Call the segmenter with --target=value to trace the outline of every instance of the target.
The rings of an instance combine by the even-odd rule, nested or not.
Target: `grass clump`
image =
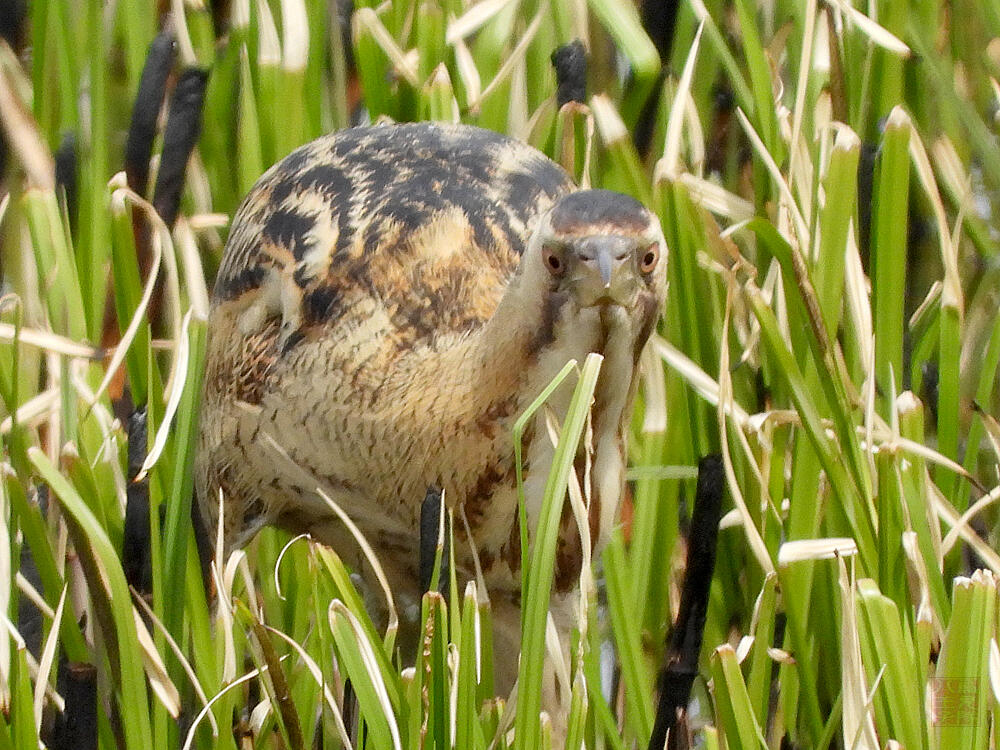
[[[14,48],[0,46],[0,111],[7,154],[0,210],[0,439],[4,445],[0,475],[0,747],[24,748],[80,742],[67,716],[89,716],[87,740],[101,747],[543,747],[554,741],[532,688],[508,704],[493,694],[490,607],[476,587],[425,597],[423,643],[415,669],[394,663],[394,630],[378,631],[337,552],[270,531],[210,572],[219,610],[212,616],[189,518],[209,282],[219,262],[229,216],[261,172],[297,145],[353,121],[436,119],[475,124],[522,138],[562,163],[582,183],[633,194],[659,213],[670,250],[668,303],[647,357],[631,445],[632,515],[602,555],[604,604],[587,585],[565,698],[570,746],[643,747],[651,734],[662,645],[678,604],[678,562],[698,458],[721,452],[731,506],[724,518],[689,731],[703,746],[996,748],[997,611],[998,317],[1000,10],[973,0],[883,0],[862,11],[849,2],[691,0],[665,26],[651,23],[656,7],[607,2],[407,0],[344,7],[321,0],[172,4],[169,18],[138,3],[32,2]],[[162,60],[167,132],[147,115],[145,143],[125,145],[149,44],[166,28],[176,41]],[[558,105],[551,52],[579,37],[588,49],[588,98]],[[548,587],[544,577],[528,578],[522,685],[537,684]],[[129,591],[124,572],[137,564],[127,542],[135,523],[149,531],[147,598]],[[132,169],[150,152],[158,179],[186,162],[176,208]],[[201,101],[203,129],[188,127],[186,149],[170,129],[185,92]],[[146,432],[126,436],[122,386],[146,411]],[[140,485],[148,494],[148,515],[130,521],[125,510]],[[564,429],[579,434],[587,410],[585,392]],[[596,362],[580,363],[579,389],[591,382]],[[565,479],[553,477],[550,502],[563,503]],[[130,467],[130,438],[142,460]]]

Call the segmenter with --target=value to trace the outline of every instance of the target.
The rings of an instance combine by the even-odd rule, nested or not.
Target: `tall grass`
[[[261,171],[300,143],[356,120],[459,120],[515,135],[561,161],[581,182],[634,194],[659,213],[669,244],[670,295],[647,358],[632,432],[630,516],[597,561],[601,586],[584,585],[578,638],[566,667],[566,729],[572,747],[643,747],[651,734],[661,648],[678,604],[677,583],[697,459],[720,451],[732,505],[723,521],[689,732],[706,747],[997,747],[997,574],[998,425],[1000,174],[1000,10],[977,0],[881,0],[857,8],[848,0],[694,0],[679,7],[672,44],[649,38],[633,5],[604,0],[359,2],[352,15],[326,0],[172,2],[170,21],[146,3],[38,0],[30,5],[24,50],[0,47],[0,115],[11,156],[0,204],[0,438],[4,443],[0,496],[0,748],[74,745],[79,704],[90,705],[98,747],[544,747],[553,742],[552,724],[538,716],[551,535],[540,529],[529,545],[521,686],[515,699],[494,696],[490,606],[477,586],[424,597],[423,644],[413,669],[394,660],[394,630],[378,631],[337,552],[268,529],[244,552],[216,563],[206,592],[190,523],[191,473],[205,334],[205,293],[219,261],[228,217]],[[208,70],[201,135],[187,169],[177,222],[169,229],[123,179],[125,135],[149,44],[166,24],[177,37],[176,70]],[[146,600],[130,593],[123,573],[128,459],[119,369],[133,401],[145,405],[152,591]],[[588,45],[590,98],[557,109],[550,53],[578,36]],[[567,370],[579,393],[562,433],[567,441],[581,433],[597,361]],[[547,518],[558,518],[568,479],[563,471],[550,482]],[[20,611],[40,611],[37,632]]]

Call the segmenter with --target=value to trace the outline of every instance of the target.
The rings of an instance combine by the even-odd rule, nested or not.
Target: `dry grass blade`
[[[916,173],[927,197],[930,202],[938,228],[938,236],[944,273],[942,296],[942,305],[956,308],[961,316],[964,309],[963,295],[958,263],[958,248],[953,244],[951,230],[947,216],[927,153],[909,117],[901,107],[896,107],[890,114],[887,127],[908,127],[913,131],[909,140],[909,149]]]
[[[414,61],[403,51],[378,17],[372,8],[360,8],[354,14],[352,20],[352,29],[356,41],[363,31],[369,33],[391,62],[395,71],[407,81],[412,87],[418,87],[420,83]]]
[[[848,313],[858,342],[862,368],[867,373],[873,373],[875,364],[874,335],[869,287],[862,263],[858,246],[854,238],[855,233],[853,227],[848,231],[845,270],[845,295]]]
[[[313,678],[322,690],[324,699],[334,718],[340,740],[345,748],[353,747],[339,707],[318,664],[301,645],[287,634],[275,628],[264,625],[267,631],[279,637],[295,650]]]
[[[934,309],[940,306],[940,301],[943,285],[940,280],[935,280],[931,285],[926,295],[911,315],[908,322],[911,328],[915,327]]]
[[[973,549],[994,574],[1000,575],[1000,555],[972,529],[967,525],[960,522],[960,516],[952,504],[928,478],[927,484],[934,510],[938,518],[945,522],[948,526],[956,530],[960,538]]]
[[[912,53],[909,47],[901,40],[882,26],[853,7],[848,0],[830,0],[831,4],[843,14],[854,25],[874,43],[879,46],[902,57],[909,57]]]
[[[233,690],[242,684],[256,677],[267,670],[266,665],[260,669],[254,669],[236,679],[229,682],[217,693],[208,702],[199,712],[195,717],[190,726],[182,750],[190,750],[198,727],[206,714],[210,712],[212,705],[229,692]]]
[[[489,604],[489,596],[481,564],[481,560],[475,545],[470,545],[470,549],[473,561],[475,572],[475,588],[477,601],[478,600]],[[465,511],[464,504],[457,504],[458,515],[462,522],[464,531],[467,539],[473,539],[470,525]],[[478,629],[479,618],[477,614],[476,624]],[[472,586],[474,582],[470,581],[467,586]]]
[[[100,360],[107,354],[103,349],[77,342],[55,333],[29,328],[19,327],[6,323],[0,323],[0,339],[20,344],[29,345],[42,350],[71,357],[93,360]]]
[[[794,231],[794,236],[800,248],[810,248],[808,227],[783,173],[778,166],[748,118],[741,108],[737,108],[736,113],[739,121],[756,152],[759,156],[778,187],[785,208],[791,217]],[[792,240],[791,236],[785,239]]]
[[[935,631],[940,638],[943,634],[944,630],[940,614],[933,607],[930,591],[929,573],[926,562],[919,547],[918,535],[912,531],[905,531],[902,535],[901,545],[906,556],[908,579],[912,590],[918,592],[915,598],[918,618],[923,617],[932,623]]]
[[[948,554],[961,535],[963,530],[967,533],[976,533],[969,524],[971,519],[1000,499],[1000,485],[987,493],[965,510],[945,536],[941,544],[943,554]]]
[[[197,319],[204,320],[208,318],[210,304],[209,295],[200,253],[193,231],[195,227],[194,220],[190,222],[180,215],[175,223],[174,234],[177,242],[175,246],[183,267],[185,286],[191,309]]]
[[[685,172],[679,176],[680,181],[688,190],[693,200],[715,215],[723,217],[732,223],[738,223],[745,222],[753,218],[756,214],[753,204],[709,180]]]
[[[309,28],[307,11],[304,0],[281,0],[282,30],[282,67],[286,72],[299,73],[305,70],[308,61],[309,51]]]
[[[696,102],[690,92],[684,99],[684,114],[686,125],[686,138],[690,160],[689,165],[691,172],[699,176],[703,174],[706,166],[706,154],[705,129],[701,122]]]
[[[603,141],[607,146],[627,139],[629,132],[610,99],[605,94],[599,94],[592,97],[590,104],[597,129],[600,133]]]
[[[184,66],[194,66],[197,62],[197,58],[192,41],[190,32],[187,25],[184,0],[169,0],[171,8],[171,16],[176,36],[181,60]]]
[[[517,66],[524,65],[527,50],[538,31],[548,9],[543,4],[534,16],[515,47],[504,61],[494,77],[481,92],[478,98],[469,103],[469,108],[478,108],[481,104],[494,90],[511,76]]]
[[[146,282],[140,302],[115,351],[106,369],[106,374],[95,393],[95,399],[100,397],[111,383],[126,357],[127,352],[138,332],[146,313],[156,285],[161,261],[165,261],[168,287],[172,293],[167,295],[171,302],[172,316],[176,321],[180,321],[179,304],[179,283],[177,279],[176,259],[173,254],[173,246],[169,231],[151,204],[126,187],[120,187],[112,194],[112,211],[126,211],[126,197],[143,210],[153,227],[152,240],[153,259],[151,264],[149,277]],[[124,174],[120,173],[110,182],[114,184],[124,184]],[[164,244],[167,248],[167,253],[163,252]]]
[[[842,623],[841,628],[842,688],[844,697],[842,713],[843,735],[848,746],[861,750],[878,750],[880,746],[875,730],[873,716],[869,705],[867,683],[861,657],[854,586],[848,575],[847,567],[843,558],[838,556],[838,584],[841,596]]]
[[[50,619],[54,618],[55,612],[42,596],[34,585],[19,571],[15,576],[16,585],[18,589],[39,611],[43,617]],[[4,672],[4,676],[8,673]]]
[[[643,416],[642,431],[647,434],[664,432],[667,428],[667,399],[665,382],[662,376],[662,365],[660,359],[652,347],[647,345],[644,350],[640,364],[645,410]]]
[[[133,591],[133,601],[138,605],[153,624],[157,631],[162,635],[187,676],[196,696],[203,707],[207,706],[208,700],[202,685],[184,651],[179,645],[143,598]],[[212,729],[213,737],[218,737],[219,727],[213,713],[209,712],[208,716]]]
[[[23,637],[18,630],[16,625],[10,620],[6,613],[0,613],[4,627],[5,627],[16,649],[26,649],[26,644]]]
[[[807,92],[810,72],[814,69],[811,63],[816,39],[816,28],[817,0],[807,0],[801,51],[799,62],[799,73],[796,88],[795,102],[792,120],[790,159],[788,170],[790,181],[794,180],[802,190],[808,191],[812,189],[812,185],[796,178],[799,172],[798,166],[802,159],[802,151],[799,147],[801,141],[803,116],[808,99]],[[808,152],[804,156],[808,159]]]
[[[322,487],[316,487],[317,492],[348,528],[361,547],[376,576],[384,595],[389,612],[387,634],[394,634],[398,629],[398,616],[391,586],[374,550],[361,531],[345,512]]]
[[[59,642],[59,631],[62,620],[68,587],[64,585],[50,628],[49,636],[46,641],[38,667],[33,705],[36,727],[41,731],[44,704],[50,671],[53,665]]]
[[[992,448],[999,462],[1000,462],[1000,422],[977,405],[973,407],[980,417],[985,428]]]
[[[718,422],[722,456],[727,486],[741,517],[743,530],[754,556],[766,576],[775,572],[774,564],[746,503],[736,475],[729,447],[729,431],[726,421],[727,414],[732,413],[734,400],[729,363],[729,345],[720,346],[719,381],[719,395],[716,413]],[[727,295],[726,311],[723,320],[722,342],[728,342],[734,290],[730,285]],[[759,481],[763,487],[764,483],[760,476],[753,458],[752,451],[746,451]],[[738,424],[735,429],[741,430]]]
[[[947,136],[941,136],[931,144],[931,153],[939,173],[947,188],[957,201],[962,211],[966,213],[974,212],[974,193],[969,176],[953,143]]]
[[[519,0],[483,0],[474,4],[459,17],[448,24],[446,35],[446,43],[454,45],[468,37],[488,22],[503,10],[512,2],[519,2]]]
[[[691,84],[705,22],[701,20],[690,48],[672,104],[665,139],[664,154],[657,164],[653,180],[665,179],[675,180],[682,171],[680,161],[682,126],[686,109],[685,105],[690,94]]]
[[[261,67],[277,67],[281,62],[281,47],[277,27],[269,5],[265,0],[257,0],[256,4],[258,32],[258,60]]]
[[[180,698],[179,693],[169,676],[153,641],[138,611],[133,608],[133,614],[144,666],[151,688],[172,718],[176,719],[180,712]]]
[[[278,556],[273,569],[273,580],[277,596],[282,601],[287,601],[281,589],[281,579],[280,572],[283,560],[285,555],[294,543],[303,539],[311,540],[311,536],[307,533],[303,533],[295,536],[284,544]]]
[[[891,450],[899,449],[937,465],[944,467],[967,480],[982,492],[987,492],[986,488],[981,485],[977,479],[956,462],[924,444],[899,436],[883,424],[873,424],[869,433],[868,428],[859,426],[857,430],[858,436],[865,438],[865,444],[871,452],[882,449]]]
[[[165,448],[169,437],[173,429],[173,420],[181,401],[186,383],[190,348],[188,329],[194,311],[190,310],[185,314],[182,322],[178,344],[172,364],[172,369],[168,391],[168,401],[153,443],[141,468],[134,481],[141,481],[156,463]]]
[[[28,176],[28,186],[44,190],[53,190],[55,186],[54,177],[54,162],[33,118],[29,110],[18,95],[14,77],[20,74],[20,67],[16,57],[6,41],[0,40],[0,121],[6,134],[8,142],[13,149]]]
[[[471,52],[463,39],[458,39],[454,44],[455,61],[458,73],[466,92],[466,101],[471,102],[480,101],[482,96],[482,86],[479,71]]]
[[[232,587],[236,565],[245,554],[242,550],[234,551],[227,562],[225,557],[224,530],[224,516],[225,506],[223,494],[220,488],[218,507],[218,521],[215,548],[211,568],[211,573],[216,587],[218,606],[216,616],[223,639],[223,657],[222,678],[227,684],[234,679],[236,674],[236,661],[233,631]]]
[[[30,652],[23,637],[14,624],[5,614],[0,613],[0,625],[6,629],[15,649],[24,652],[25,659],[31,678],[37,682],[39,673],[39,666]],[[64,698],[49,685],[47,681],[43,681],[45,688],[45,695],[57,710],[63,711],[65,706]],[[9,696],[3,696],[8,703],[4,710],[9,710]],[[2,676],[6,679],[9,672]]]
[[[38,394],[22,404],[17,410],[13,416],[6,417],[0,424],[0,434],[9,434],[15,423],[17,424],[34,426],[36,420],[41,421],[49,416],[54,408],[59,402],[61,391],[59,387],[55,386]]]
[[[704,400],[714,407],[720,404],[719,384],[706,373],[693,361],[656,333],[650,339],[652,348],[670,368],[677,372],[693,387]],[[727,408],[727,416],[734,420],[739,427],[743,428],[750,420],[749,414],[734,401]]]
[[[822,560],[849,557],[857,554],[858,550],[855,539],[843,537],[841,538],[826,538],[795,540],[783,543],[778,552],[778,564],[782,567],[799,561]]]

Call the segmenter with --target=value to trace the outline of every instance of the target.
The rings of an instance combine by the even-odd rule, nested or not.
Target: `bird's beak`
[[[610,248],[603,246],[598,250],[595,260],[600,277],[605,289],[610,288],[613,272],[616,266],[620,265],[620,261],[616,261],[613,256]]]
[[[604,290],[610,289],[615,276],[619,270],[625,263],[629,254],[629,245],[622,237],[613,236],[596,236],[587,238],[586,244],[587,256],[585,261],[587,265],[596,270]]]

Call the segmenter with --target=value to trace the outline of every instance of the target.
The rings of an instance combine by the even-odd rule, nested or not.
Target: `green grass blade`
[[[906,286],[906,274],[907,223],[910,163],[908,149],[911,127],[909,120],[901,109],[896,109],[887,123],[875,178],[871,241],[873,316],[875,331],[876,375],[883,394],[897,393],[902,389],[903,357],[903,299]]]
[[[756,721],[735,653],[730,646],[724,645],[717,648],[712,659],[712,665],[717,723],[726,739],[728,747],[732,750],[761,750],[767,747],[760,728]]]
[[[988,747],[989,733],[986,717],[990,693],[988,673],[989,653],[989,642],[995,631],[997,590],[995,578],[987,571],[978,571],[970,578],[957,578],[954,583],[952,616],[943,640],[932,690],[934,697],[934,723],[940,748],[966,748],[976,750]]]
[[[515,721],[515,747],[521,750],[538,747],[540,740],[539,712],[541,705],[542,670],[545,652],[545,626],[555,562],[556,544],[569,475],[583,431],[596,385],[602,359],[600,355],[590,354],[585,361],[568,408],[543,496],[541,512],[530,549],[526,588],[522,602],[522,644],[518,680],[517,715]]]
[[[89,549],[99,567],[99,577],[89,578],[91,595],[106,598],[106,606],[109,611],[113,630],[106,635],[114,635],[117,653],[110,656],[117,665],[116,674],[119,681],[114,687],[120,706],[124,736],[128,748],[151,747],[152,738],[148,712],[128,710],[131,705],[146,705],[147,693],[140,649],[134,622],[131,598],[117,554],[93,513],[81,497],[40,450],[33,448],[29,450],[29,458],[39,475],[51,488],[71,522],[70,529],[78,551]]]
[[[643,656],[641,625],[643,620],[635,616],[631,602],[631,590],[624,543],[620,534],[616,534],[604,550],[604,567],[609,613],[621,668],[626,707],[626,721],[636,737],[643,741],[651,735],[653,726],[653,675]]]
[[[371,642],[365,639],[362,628],[357,619],[341,601],[335,600],[331,603],[328,613],[336,654],[344,673],[351,679],[358,701],[361,715],[365,722],[371,747],[381,750],[401,750],[401,741],[399,731],[389,698],[385,683],[374,656]]]

